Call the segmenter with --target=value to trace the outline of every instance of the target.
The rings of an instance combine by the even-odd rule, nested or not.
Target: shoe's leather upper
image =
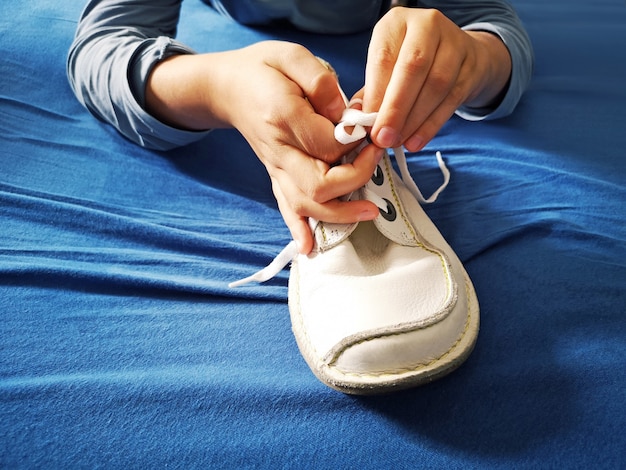
[[[290,282],[292,311],[296,311],[294,328],[308,350],[309,360],[317,358],[320,367],[335,367],[347,374],[383,374],[416,366],[415,362],[426,363],[444,355],[464,333],[467,321],[467,303],[462,266],[441,235],[393,170],[389,157],[384,157],[379,170],[362,191],[364,197],[369,190],[390,204],[375,221],[355,224],[336,224],[318,223],[315,228],[316,249],[308,256],[299,256],[294,260]]]

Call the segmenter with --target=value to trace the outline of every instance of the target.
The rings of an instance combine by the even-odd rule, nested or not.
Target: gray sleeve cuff
[[[457,115],[467,120],[475,121],[496,119],[507,116],[514,110],[526,89],[530,81],[532,73],[533,53],[528,36],[519,30],[491,23],[482,22],[468,25],[461,29],[469,31],[487,31],[499,36],[507,47],[511,56],[512,64],[512,71],[507,90],[500,102],[495,107],[475,108],[463,106],[456,111]]]
[[[130,129],[119,129],[122,133],[143,146],[158,149],[165,150],[185,145],[196,141],[204,137],[210,131],[191,131],[175,128],[161,122],[145,111],[145,87],[149,74],[158,62],[176,54],[194,54],[193,50],[182,44],[166,36],[162,36],[154,39],[145,40],[132,56],[128,68],[128,81],[130,92],[129,100],[130,122]]]
[[[78,100],[97,118],[114,126],[119,132],[132,141],[145,147],[163,150],[185,145],[203,138],[208,131],[198,132],[176,129],[161,122],[146,112],[143,106],[146,80],[155,64],[174,54],[193,54],[193,50],[174,40],[179,14],[180,0],[91,0],[84,9],[67,60],[67,73],[69,82]]]

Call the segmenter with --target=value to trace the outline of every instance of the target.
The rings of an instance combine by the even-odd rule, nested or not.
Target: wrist
[[[490,32],[484,31],[465,31],[475,42],[477,61],[477,70],[483,71],[473,93],[468,98],[464,105],[469,107],[478,108],[485,108],[495,106],[501,101],[503,94],[506,93],[512,70],[512,63],[510,54],[506,46],[499,36]]]
[[[227,126],[212,109],[210,96],[212,84],[210,78],[211,74],[206,72],[205,68],[210,67],[211,60],[208,54],[202,55],[182,54],[171,56],[155,65],[146,82],[145,95],[145,103],[146,111],[164,123],[177,128],[195,131]]]

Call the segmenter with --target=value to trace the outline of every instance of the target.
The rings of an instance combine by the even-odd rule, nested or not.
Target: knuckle
[[[303,199],[298,199],[296,200],[291,201],[291,210],[296,214],[299,216],[304,217],[308,217],[307,206]]]
[[[451,74],[447,71],[443,70],[436,70],[438,71],[433,71],[429,74],[428,83],[429,87],[437,94],[446,94],[450,91],[452,87],[453,81]]]
[[[423,50],[419,48],[415,48],[410,53],[406,54],[399,58],[396,67],[404,73],[409,76],[417,75],[424,70],[428,68],[429,64],[429,58],[425,54]]]
[[[396,62],[396,55],[394,50],[388,45],[384,45],[373,51],[373,55],[372,59],[375,67],[379,69],[385,70],[393,68]]]
[[[294,60],[302,56],[303,54],[310,55],[310,53],[307,48],[300,44],[292,42],[281,43],[281,45],[284,49],[283,51],[287,60]]]
[[[310,93],[316,94],[316,93],[325,91],[333,89],[336,85],[336,79],[334,73],[326,69],[322,69],[312,77],[309,85]]]
[[[391,24],[398,24],[399,20],[403,20],[405,13],[404,14],[405,7],[395,7],[389,9],[385,15],[383,16],[379,22],[387,22]]]
[[[460,86],[453,86],[448,95],[448,98],[452,105],[455,109],[459,107],[464,103],[466,99],[466,95],[463,90]]]
[[[307,195],[311,198],[311,200],[318,204],[326,202],[326,195],[327,191],[321,184],[315,184],[309,187],[307,191]]]
[[[318,174],[316,171],[315,174],[311,176],[303,190],[307,198],[308,198],[315,203],[320,204],[327,202],[328,199],[329,189],[327,182],[325,178],[326,174]]]
[[[444,19],[445,17],[443,13],[438,9],[434,8],[428,8],[426,9],[422,9],[421,14],[423,14],[425,18],[431,22],[432,23],[436,23]]]

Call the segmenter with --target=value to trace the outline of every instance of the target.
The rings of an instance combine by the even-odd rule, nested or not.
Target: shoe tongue
[[[387,204],[386,210],[380,209],[380,216],[374,220],[374,224],[383,235],[395,243],[406,246],[421,246],[417,231],[408,219],[406,211],[402,203],[401,197],[412,197],[396,174],[387,155],[380,162],[375,173],[368,183],[361,190],[362,199],[367,199],[367,193],[373,193]]]

